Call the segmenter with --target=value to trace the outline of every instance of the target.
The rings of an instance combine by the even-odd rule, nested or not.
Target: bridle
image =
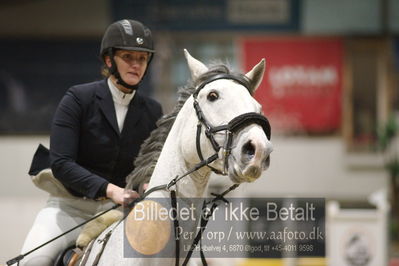
[[[196,136],[196,148],[198,156],[201,162],[194,167],[194,169],[199,169],[204,166],[208,167],[217,174],[227,175],[228,171],[228,159],[231,153],[233,140],[234,135],[243,128],[251,124],[258,124],[263,129],[269,141],[271,138],[271,129],[270,124],[266,117],[256,112],[251,112],[242,114],[232,119],[226,124],[215,126],[211,125],[205,116],[198,101],[198,95],[203,88],[208,84],[216,80],[225,79],[232,80],[244,86],[252,96],[248,80],[242,77],[224,73],[213,76],[201,82],[193,94],[193,104],[198,120]],[[196,246],[201,243],[201,237],[207,225],[208,218],[211,217],[218,204],[218,201],[228,202],[224,197],[225,195],[239,186],[239,184],[234,184],[220,194],[211,194],[215,197],[207,203],[205,200],[202,208],[204,212],[207,204],[212,204],[208,212],[201,215],[200,228],[196,236],[193,241],[182,265],[187,265]],[[215,153],[205,160],[201,148],[201,137],[202,127],[205,127],[205,134],[214,149]],[[220,131],[225,131],[225,137],[223,145],[218,144],[214,135]],[[223,170],[221,171],[209,165],[209,164],[219,158],[223,161]],[[176,266],[178,266],[179,258],[179,236],[175,235],[175,248]],[[176,198],[175,191],[171,190],[171,198],[172,208],[176,209]],[[176,212],[174,212],[174,230],[176,235],[179,224]],[[176,184],[184,176],[174,178],[167,186]],[[202,248],[200,248],[200,254],[203,265],[207,265]]]
[[[222,74],[218,74],[209,78],[201,83],[193,94],[193,104],[198,120],[196,138],[196,147],[198,156],[201,161],[204,161],[204,159],[200,144],[202,128],[204,126],[206,136],[210,142],[215,152],[223,162],[223,170],[221,171],[207,164],[208,167],[212,169],[216,174],[227,175],[228,165],[228,159],[231,153],[232,147],[232,142],[234,135],[240,130],[250,124],[257,124],[261,126],[269,141],[271,138],[271,128],[269,122],[265,116],[255,112],[244,113],[234,118],[226,124],[218,126],[212,126],[206,118],[200,106],[197,98],[200,91],[208,84],[216,80],[225,79],[232,80],[244,86],[249,92],[252,95],[250,88],[249,82],[244,78],[234,75],[224,73]],[[225,130],[225,139],[223,145],[219,145],[215,139],[214,134]]]
[[[201,161],[188,171],[182,175],[174,178],[167,184],[152,187],[128,205],[129,208],[133,208],[137,203],[143,200],[150,194],[159,190],[165,190],[170,192],[172,208],[176,210],[176,191],[171,188],[180,180],[186,176],[206,166],[218,174],[227,175],[228,165],[228,159],[231,153],[233,136],[241,129],[251,124],[257,124],[261,126],[269,141],[271,138],[271,128],[269,122],[265,116],[255,112],[244,113],[230,120],[227,124],[216,126],[212,126],[206,118],[200,106],[197,98],[200,91],[208,84],[216,80],[223,79],[230,79],[242,85],[251,93],[249,82],[245,79],[241,77],[225,73],[218,74],[207,79],[198,86],[193,94],[193,104],[198,120],[196,138],[196,145],[197,153]],[[195,248],[200,241],[202,233],[205,230],[208,220],[212,215],[217,206],[218,201],[227,201],[224,197],[225,195],[239,186],[239,184],[234,184],[220,194],[213,194],[214,198],[208,202],[204,201],[203,210],[207,204],[212,204],[211,208],[205,215],[201,215],[200,228],[194,240],[182,265],[187,264]],[[26,256],[33,252],[91,221],[110,211],[119,207],[119,204],[116,204],[109,209],[102,212],[35,248],[8,261],[6,265],[11,265],[17,263]],[[204,159],[200,143],[201,138],[202,126],[205,126],[205,134],[214,149],[215,153],[206,159]],[[118,222],[114,226],[103,238],[98,241],[103,244],[95,259],[95,264],[98,263],[105,246],[113,231],[127,216],[126,213],[123,218]],[[225,130],[225,139],[223,145],[219,145],[214,136],[217,133]],[[209,165],[211,163],[220,158],[223,162],[223,170],[221,171]],[[176,266],[179,262],[179,237],[175,235],[176,249]],[[175,210],[173,213],[175,234],[179,225],[178,218]],[[200,249],[201,259],[204,265],[207,265],[202,249]]]

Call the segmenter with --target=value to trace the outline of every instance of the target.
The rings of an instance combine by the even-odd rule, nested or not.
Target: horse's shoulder
[[[171,235],[171,222],[169,218],[165,213],[165,207],[157,201],[151,200],[143,200],[134,207],[126,218],[125,228],[127,241],[133,249],[144,255],[155,255],[162,251],[168,243]]]

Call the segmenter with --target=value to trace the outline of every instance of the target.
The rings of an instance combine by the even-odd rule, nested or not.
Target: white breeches
[[[21,253],[21,255],[31,250],[94,216],[96,214],[110,208],[114,205],[110,200],[96,201],[88,199],[74,198],[65,198],[50,196],[44,208],[39,212],[25,241]],[[81,228],[79,228],[35,251],[21,260],[20,265],[27,266],[40,266],[53,265],[59,253],[74,244],[80,232]]]

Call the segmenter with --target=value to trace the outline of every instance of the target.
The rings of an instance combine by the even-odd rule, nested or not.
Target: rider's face
[[[148,52],[133,51],[121,50],[117,50],[114,57],[115,62],[117,66],[118,71],[123,81],[130,85],[134,85],[138,84],[141,80],[144,74],[148,64],[149,56]],[[110,68],[111,64],[111,60],[107,56],[105,62]]]

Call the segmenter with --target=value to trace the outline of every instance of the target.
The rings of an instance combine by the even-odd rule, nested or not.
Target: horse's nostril
[[[265,162],[265,166],[268,167],[270,166],[270,155],[266,158]]]
[[[254,145],[253,145],[251,141],[249,141],[244,145],[243,145],[242,149],[242,153],[250,156],[254,156],[255,155],[255,151],[256,149]]]

